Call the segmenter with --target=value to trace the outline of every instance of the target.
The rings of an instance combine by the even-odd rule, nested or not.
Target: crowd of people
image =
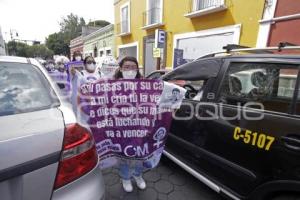
[[[127,56],[121,59],[119,63],[113,57],[109,57],[103,60],[101,66],[97,66],[95,60],[92,56],[83,57],[79,52],[75,52],[72,61],[63,56],[59,56],[54,60],[47,61],[45,67],[49,74],[59,87],[62,93],[72,105],[76,115],[80,114],[79,112],[77,101],[77,93],[81,85],[87,83],[96,82],[102,79],[141,79],[142,76],[139,70],[139,65],[136,58]],[[134,161],[126,160],[119,164],[119,172],[122,182],[123,189],[127,192],[133,191],[133,188],[131,178],[134,178],[139,189],[146,189],[146,184],[142,176],[143,172],[143,166]]]

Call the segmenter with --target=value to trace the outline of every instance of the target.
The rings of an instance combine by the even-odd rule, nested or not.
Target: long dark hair
[[[82,60],[82,55],[79,51],[75,51],[73,54],[73,56],[72,61],[76,61],[76,56],[80,56],[81,58],[81,62]]]
[[[117,69],[115,74],[114,75],[114,79],[119,79],[123,78],[122,71],[121,73],[121,68],[122,68],[125,62],[129,61],[134,62],[137,66],[137,74],[135,78],[137,79],[141,79],[142,77],[142,76],[139,70],[139,67],[137,59],[135,57],[127,56],[123,58],[119,63],[119,68]]]
[[[89,56],[85,57],[85,59],[83,61],[84,65],[88,64],[87,63],[87,60],[90,58],[92,58],[94,61],[95,62],[94,58],[92,57],[94,56]]]

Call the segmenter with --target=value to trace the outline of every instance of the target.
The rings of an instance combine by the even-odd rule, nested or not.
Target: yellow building
[[[115,32],[116,56],[122,57],[128,55],[137,57],[141,67],[143,67],[146,75],[159,68],[173,68],[183,62],[187,62],[213,52],[222,50],[222,47],[228,44],[237,44],[254,47],[258,38],[259,21],[262,17],[265,4],[265,0],[114,0],[115,18]],[[164,30],[165,34],[164,47],[161,52],[161,57],[160,62],[157,62],[157,58],[153,58],[153,53],[155,33],[156,29]]]

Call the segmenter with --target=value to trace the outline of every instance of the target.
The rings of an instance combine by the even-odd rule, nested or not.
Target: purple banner
[[[69,69],[73,67],[74,68],[80,71],[84,69],[84,66],[83,61],[73,61],[66,64],[67,68],[67,71],[69,71]]]
[[[172,117],[170,110],[164,110],[160,108],[159,103],[164,87],[164,82],[159,80],[100,80],[102,81],[81,87],[81,103],[87,102],[86,106],[82,103],[85,113],[88,117],[88,122],[95,139],[98,154],[100,158],[101,168],[105,168],[117,164],[120,159],[128,159],[143,162],[144,168],[153,168],[158,164],[165,144]]]

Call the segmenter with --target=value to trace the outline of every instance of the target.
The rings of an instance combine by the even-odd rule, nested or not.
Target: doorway
[[[157,69],[157,65],[156,58],[153,57],[153,53],[154,43],[155,39],[153,34],[152,36],[144,37],[144,67],[145,77]]]

